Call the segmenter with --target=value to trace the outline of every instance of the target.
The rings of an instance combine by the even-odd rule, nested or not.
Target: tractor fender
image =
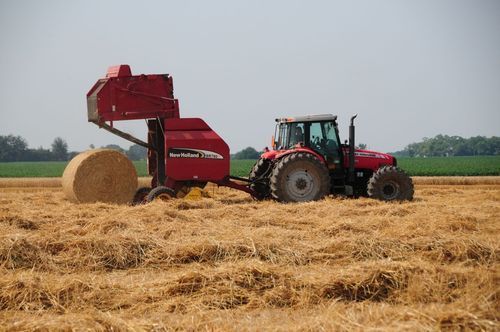
[[[293,153],[297,153],[301,152],[305,153],[309,153],[315,156],[319,160],[326,165],[326,161],[324,157],[313,150],[305,147],[297,147],[293,149],[283,150],[273,150],[263,153],[261,156],[262,159],[268,159],[274,161],[281,159],[286,156]]]

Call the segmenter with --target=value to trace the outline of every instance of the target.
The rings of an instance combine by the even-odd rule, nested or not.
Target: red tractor
[[[349,144],[341,144],[338,132],[337,117],[330,114],[275,119],[277,123],[273,143],[273,150],[264,152],[250,173],[251,187],[257,194],[259,198],[271,198],[284,202],[310,201],[320,199],[329,194],[338,194],[357,197],[362,196],[367,196],[383,200],[412,200],[414,191],[411,178],[403,171],[397,167],[397,161],[395,157],[382,153],[358,149],[354,146],[354,121],[356,115],[351,118]]]
[[[180,118],[179,101],[173,97],[173,78],[167,74],[132,75],[129,65],[109,67],[106,77],[98,80],[87,94],[88,120],[119,136],[148,149],[148,171],[152,178],[151,187],[138,189],[134,202],[151,201],[157,198],[183,197],[191,187],[203,187],[209,182],[247,192],[257,199],[271,198],[284,202],[292,202],[318,200],[331,193],[352,196],[368,196],[384,200],[411,200],[413,196],[413,187],[411,179],[397,167],[395,158],[389,155],[370,151],[356,150],[354,146],[354,116],[351,120],[349,146],[340,144],[336,117],[332,115],[320,115],[281,119],[277,119],[276,140],[273,144],[273,150],[264,152],[253,168],[248,179],[230,176],[230,157],[228,145],[204,120],[197,118]],[[114,127],[114,121],[133,120],[145,119],[148,129],[148,138],[145,142]]]

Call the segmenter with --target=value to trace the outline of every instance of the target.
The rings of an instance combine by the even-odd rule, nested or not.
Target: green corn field
[[[477,156],[469,157],[450,157],[410,158],[398,158],[398,166],[403,169],[412,176],[496,176],[500,175],[500,156]],[[10,163],[0,163],[0,177],[61,177],[67,162],[12,162]],[[244,177],[248,175],[256,160],[231,160],[231,174],[234,176]],[[145,161],[138,161],[134,163],[139,176],[147,176],[147,169]]]

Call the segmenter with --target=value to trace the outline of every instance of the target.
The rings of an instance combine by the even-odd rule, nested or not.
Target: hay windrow
[[[71,160],[64,171],[62,178],[62,184],[63,190],[67,197],[74,202],[84,203],[101,202],[122,204],[131,202],[138,185],[137,174],[135,168],[128,158],[123,154],[117,151],[106,149],[95,149],[81,153]]]
[[[500,177],[496,176],[476,176],[472,177],[456,176],[435,176],[431,177],[421,176],[414,176],[412,179],[414,184],[420,186],[458,186],[484,186],[484,188],[494,188],[494,186],[500,185]],[[40,177],[38,178],[0,178],[0,188],[55,188],[62,187],[61,178],[52,178]],[[138,177],[138,187],[148,187],[151,183],[151,177]],[[213,186],[209,185],[209,189]]]
[[[331,197],[319,202],[285,205],[270,201],[256,202],[241,192],[209,186],[210,198],[192,201],[155,202],[147,205],[133,206],[99,203],[74,204],[66,199],[62,190],[0,189],[0,325],[9,330],[61,329],[142,330],[368,330],[372,329],[397,330],[498,330],[499,272],[500,191],[498,186],[429,184],[417,188],[414,202],[386,203],[363,198],[353,199]]]

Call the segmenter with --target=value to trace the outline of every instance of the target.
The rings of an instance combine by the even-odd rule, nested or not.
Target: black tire
[[[413,199],[414,191],[412,180],[404,171],[397,167],[393,166],[384,166],[380,168],[373,174],[368,183],[368,195],[370,197],[386,201],[390,201],[397,200],[395,201],[411,200]]]
[[[320,160],[310,153],[303,153],[299,152],[290,154],[284,157],[275,164],[270,181],[271,185],[271,194],[273,198],[281,202],[298,202],[318,200],[324,198],[330,191],[330,179],[328,169]]]
[[[149,193],[151,190],[151,188],[149,187],[142,187],[138,189],[135,194],[132,203],[133,205],[137,205],[142,204],[146,202],[146,198]]]
[[[170,188],[163,186],[158,186],[150,191],[148,195],[146,196],[146,200],[147,202],[151,202],[157,199],[166,200],[164,201],[169,200],[176,197],[176,194],[174,190]]]
[[[269,178],[265,175],[270,172],[271,165],[271,161],[268,159],[259,159],[255,164],[252,169],[249,175],[249,180],[253,182],[250,184],[250,188],[254,190],[257,194],[255,197],[258,199],[265,199],[270,197],[270,193]]]

